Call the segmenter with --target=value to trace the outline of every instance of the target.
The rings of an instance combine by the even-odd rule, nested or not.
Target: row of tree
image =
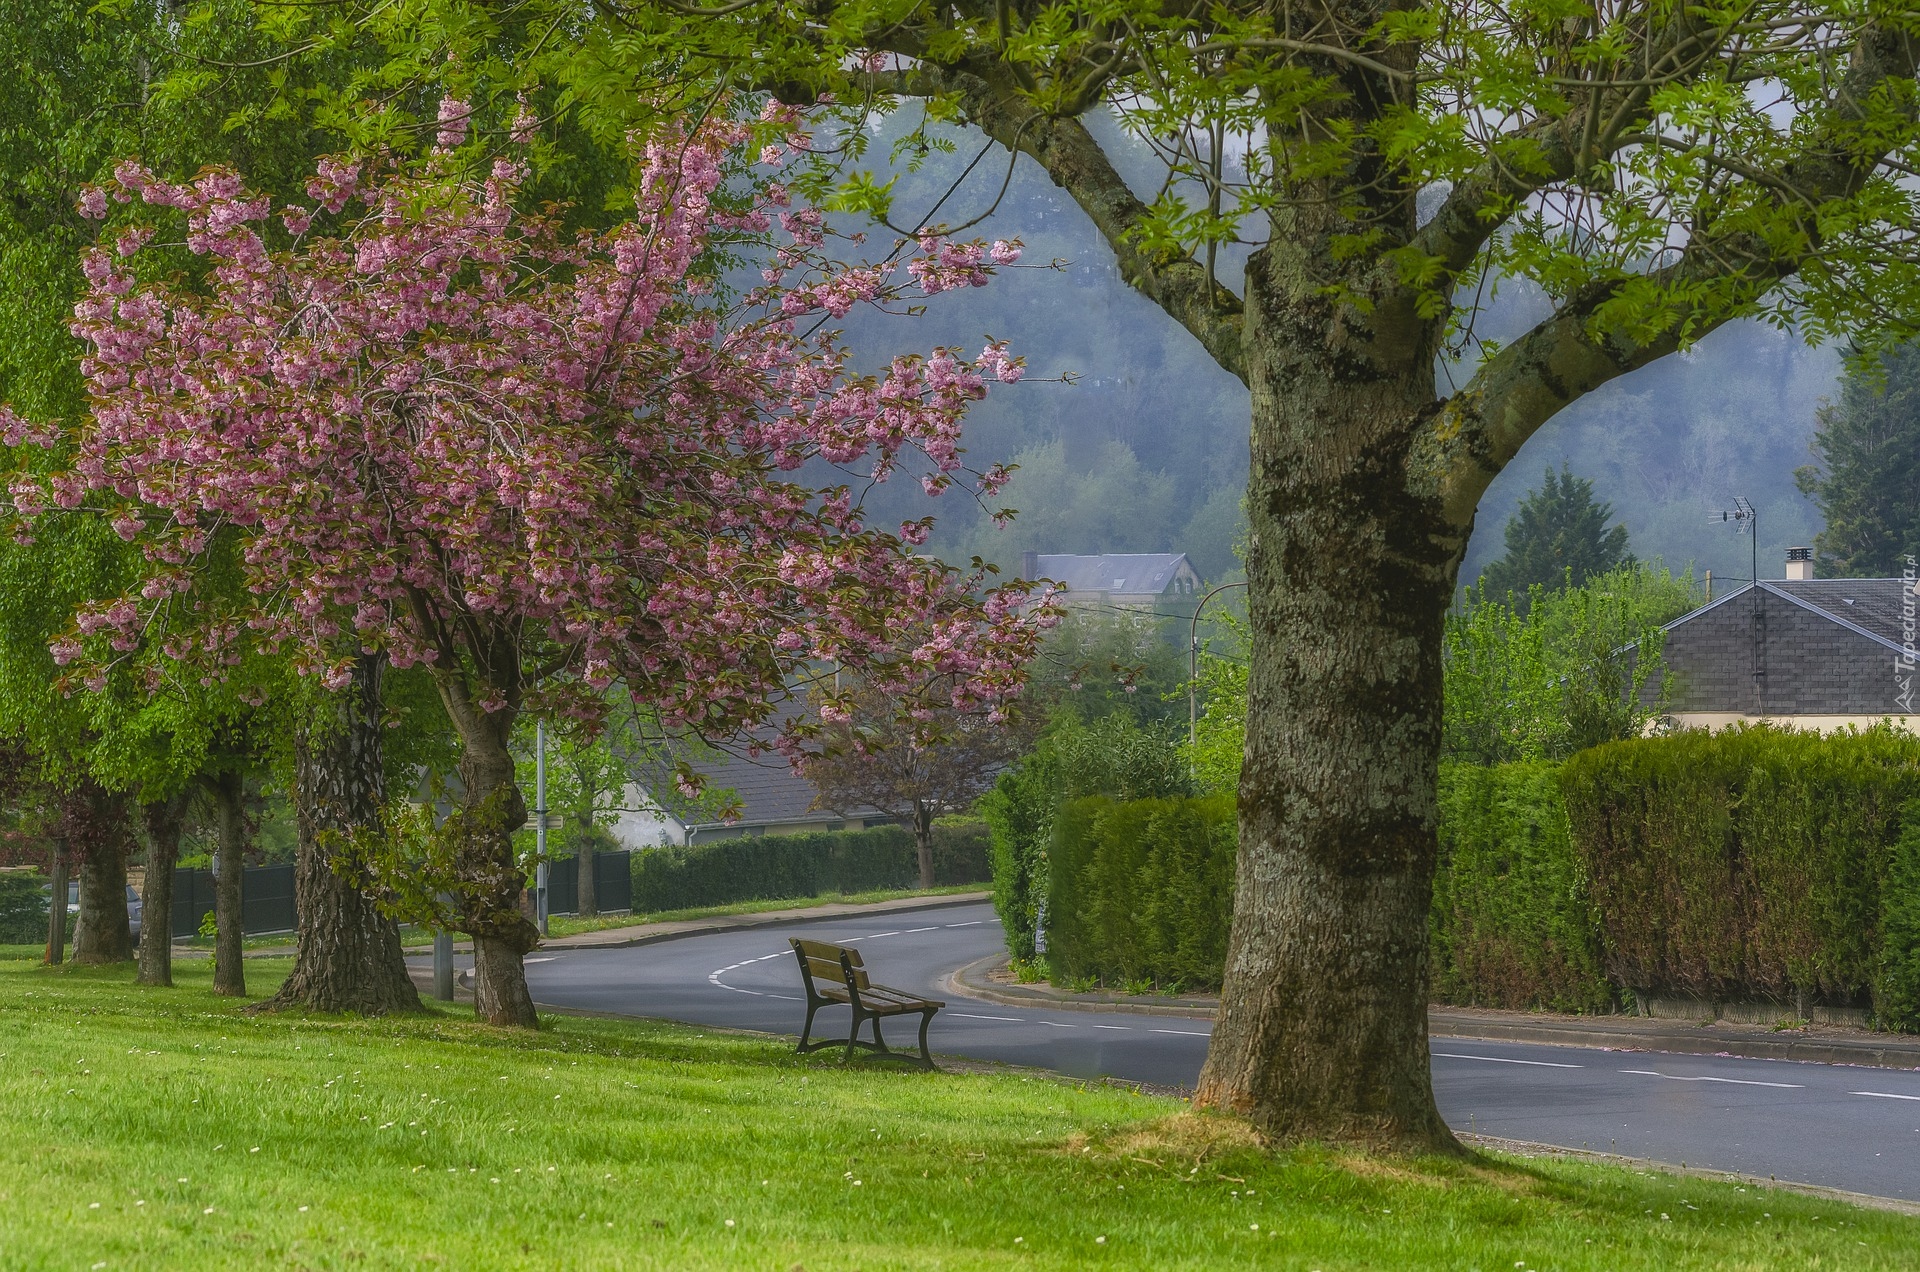
[[[109,135],[81,173],[57,144],[34,179],[74,258],[54,263],[69,292],[38,312],[9,314],[43,349],[37,377],[11,376],[0,424],[13,451],[9,658],[25,689],[14,725],[20,785],[44,788],[56,868],[81,863],[84,959],[127,954],[123,878],[134,808],[149,839],[143,978],[166,982],[172,857],[193,794],[211,798],[221,825],[218,988],[242,993],[238,896],[248,777],[277,772],[299,819],[297,966],[275,1001],[332,1010],[390,1011],[418,1004],[400,959],[396,918],[472,935],[478,1013],[499,1025],[536,1022],[521,960],[537,939],[512,834],[527,819],[512,743],[534,716],[591,739],[616,709],[646,721],[648,737],[712,741],[749,731],[794,760],[819,730],[775,707],[814,680],[820,719],[851,720],[853,690],[819,680],[825,666],[883,695],[901,717],[997,715],[1020,680],[1047,609],[914,552],[927,523],[871,528],[850,488],[789,477],[809,464],[993,493],[1007,474],[966,470],[957,444],[966,408],[1020,368],[1003,346],[898,354],[876,375],[856,371],[828,322],[860,304],[884,310],[985,281],[1019,249],[920,234],[881,261],[842,261],[819,212],[793,206],[777,170],[813,144],[798,112],[724,99],[702,120],[669,119],[611,148],[578,141],[525,84],[436,86],[336,117],[356,146],[329,158],[309,127],[274,134],[276,162],[241,167],[232,119],[201,121],[207,49],[182,50],[164,14],[73,9],[40,52],[77,93],[111,93],[72,52],[142,49],[141,111],[191,100],[179,154],[162,163]],[[298,119],[292,75],[325,104],[380,59],[297,57],[237,10],[227,31],[280,68],[264,95]],[[543,173],[578,182],[582,163],[626,204],[554,205]],[[410,802],[433,749],[452,768],[438,801]],[[28,121],[44,133],[92,126],[78,103]],[[728,269],[755,264],[759,282],[739,285]]]

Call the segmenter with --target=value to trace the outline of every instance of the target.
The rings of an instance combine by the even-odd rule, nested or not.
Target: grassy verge
[[[557,1018],[536,1035],[495,1032],[451,1011],[395,1021],[250,1016],[209,992],[206,966],[194,961],[172,991],[138,991],[126,970],[0,965],[0,1246],[8,1269],[298,1266],[302,1268],[1208,1268],[1905,1269],[1920,1243],[1920,1221],[1778,1193],[1577,1163],[1381,1159],[1316,1149],[1268,1155],[1233,1123],[1184,1115],[1178,1103],[1009,1073],[924,1074],[792,1056],[787,1043],[660,1024]],[[263,961],[247,968],[255,992],[268,991],[286,963]]]

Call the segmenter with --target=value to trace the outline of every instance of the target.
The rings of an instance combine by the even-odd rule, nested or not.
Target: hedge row
[[[0,874],[0,944],[39,944],[47,940],[49,922],[46,889],[49,883],[44,876],[9,872]]]
[[[1572,849],[1560,787],[1560,764],[1537,761],[1491,766],[1443,764],[1439,784],[1440,855],[1431,914],[1432,991],[1435,1001],[1505,1007],[1539,1007],[1570,1012],[1606,1012],[1616,1005],[1616,992],[1606,978],[1601,941],[1584,869]]]
[[[911,835],[904,827],[888,826],[857,831],[742,837],[685,847],[666,847],[632,853],[632,909],[638,913],[742,902],[917,887],[919,866]],[[935,882],[943,885],[988,881],[988,833],[982,825],[935,826],[934,831]]]
[[[1887,917],[1920,903],[1893,864],[1910,802],[1920,796],[1920,741],[1887,728],[1828,738],[1760,727],[1609,744],[1573,756],[1563,768],[1562,785],[1576,849],[1590,874],[1592,900],[1606,944],[1606,970],[1614,983],[1641,993],[1882,1007],[1885,968],[1912,952],[1889,947]]]
[[[1567,762],[1443,767],[1440,784],[1440,861],[1431,916],[1432,986],[1437,1001],[1603,1013],[1646,995],[1872,1008],[1880,1027],[1920,1032],[1920,740],[1884,728],[1829,738],[1759,727],[1614,743],[1579,753]],[[1230,800],[1067,801],[1052,820],[1045,952],[1057,978],[1202,986],[1218,985],[1224,963],[1234,871],[1234,817]]]
[[[1187,989],[1218,987],[1224,965],[1234,883],[1236,824],[1232,797],[1120,800],[1100,795],[1066,803],[1053,821],[1045,947],[1053,976],[1066,979],[1092,978],[1113,983],[1148,981]]]

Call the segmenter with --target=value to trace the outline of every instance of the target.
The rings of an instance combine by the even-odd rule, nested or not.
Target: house
[[[1084,555],[1023,553],[1021,578],[1053,580],[1066,589],[1054,598],[1069,607],[1112,607],[1166,613],[1190,614],[1204,583],[1185,553],[1115,554]]]
[[[642,848],[666,845],[694,845],[730,838],[860,829],[892,823],[897,819],[877,809],[857,808],[848,817],[813,807],[818,790],[777,755],[770,752],[759,757],[725,755],[692,765],[705,776],[709,791],[732,790],[738,798],[740,817],[734,822],[700,821],[668,810],[638,784],[629,787],[622,812],[610,832],[627,848]]]
[[[1901,727],[1920,728],[1920,700],[1916,700],[1916,578],[1815,579],[1810,548],[1789,548],[1787,579],[1755,581],[1667,624],[1664,654],[1671,718],[1677,726],[1716,728],[1744,720],[1826,732],[1890,720]]]

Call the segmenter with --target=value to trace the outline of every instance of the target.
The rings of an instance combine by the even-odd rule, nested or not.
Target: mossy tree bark
[[[67,827],[65,838],[70,850],[78,848],[79,912],[74,939],[73,962],[81,964],[123,963],[134,957],[127,894],[127,866],[129,831],[125,799],[85,779],[76,788],[64,795],[61,816]]]
[[[142,929],[138,946],[136,984],[171,987],[171,963],[173,882],[186,815],[193,794],[185,789],[169,797],[143,803],[140,809],[147,840],[147,866],[142,891]]]
[[[526,881],[510,836],[527,821],[528,808],[516,782],[516,764],[509,745],[519,713],[518,651],[506,640],[487,647],[489,681],[504,688],[490,711],[476,700],[471,682],[457,669],[435,669],[436,683],[462,746],[457,771],[462,787],[462,811],[467,818],[455,894],[463,928],[473,939],[475,1013],[490,1024],[536,1029],[538,1018],[525,977],[524,956],[540,942],[539,928],[524,912]]]
[[[220,995],[244,997],[246,993],[244,966],[244,856],[249,844],[245,800],[245,776],[234,770],[213,775],[207,782],[215,817],[218,862],[215,874],[215,938],[213,992]]]
[[[364,875],[342,873],[342,849],[357,831],[378,831],[384,802],[383,699],[384,656],[363,656],[356,663],[350,685],[321,704],[295,735],[295,808],[298,832],[295,872],[298,943],[294,971],[263,1008],[273,1010],[290,1008],[371,1015],[423,1010],[420,998],[407,970],[396,922],[380,912],[366,893]]]
[[[576,854],[577,888],[576,913],[583,918],[596,917],[599,913],[597,897],[597,883],[594,875],[595,857],[594,839],[596,828],[591,810],[576,816]]]

